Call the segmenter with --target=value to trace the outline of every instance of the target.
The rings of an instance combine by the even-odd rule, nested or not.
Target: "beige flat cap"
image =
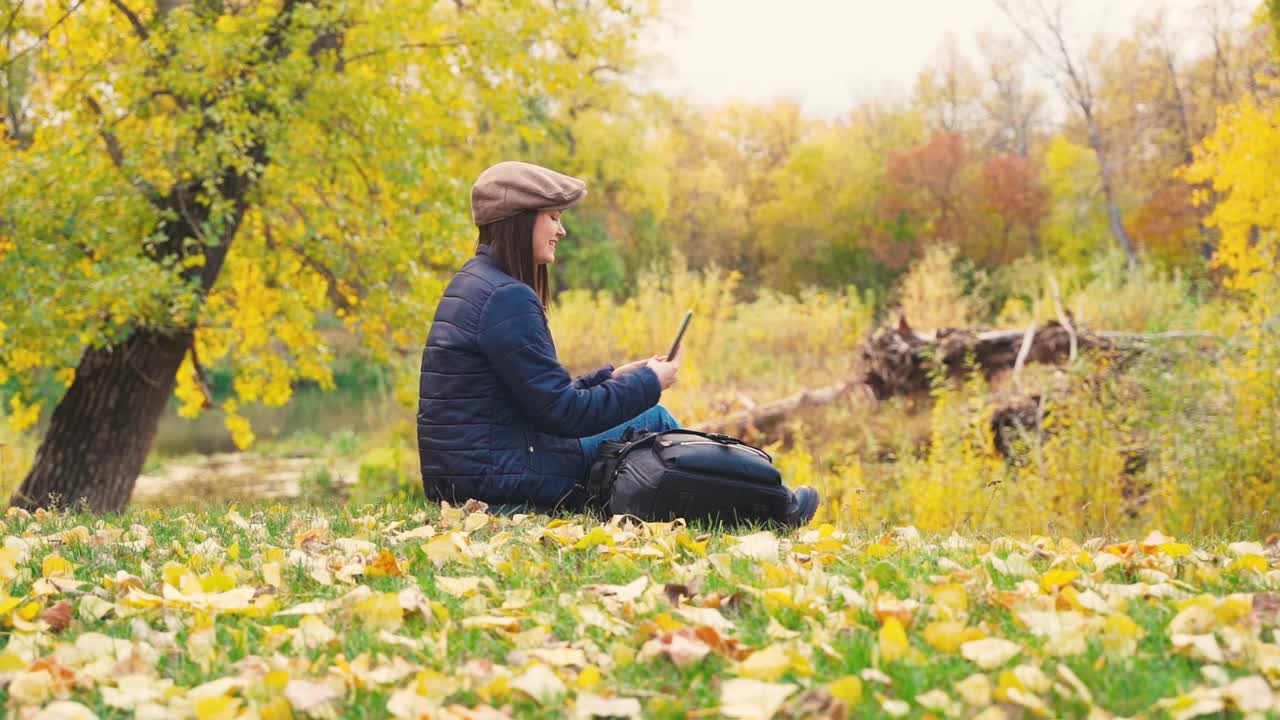
[[[504,161],[491,166],[481,173],[472,187],[471,196],[473,219],[477,227],[511,217],[524,210],[562,210],[571,207],[583,198],[587,192],[583,181],[534,164],[515,161]]]

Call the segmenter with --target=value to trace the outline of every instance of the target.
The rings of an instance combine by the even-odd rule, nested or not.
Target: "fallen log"
[[[750,406],[743,410],[698,424],[700,429],[737,436],[768,435],[784,420],[799,409],[829,404],[854,392],[879,402],[896,396],[918,396],[929,392],[931,368],[944,367],[949,377],[961,377],[976,365],[988,379],[997,373],[1019,369],[1027,362],[1058,364],[1072,360],[1080,350],[1103,350],[1143,344],[1152,340],[1214,337],[1203,333],[1179,332],[1151,334],[1085,331],[1071,326],[1068,317],[1063,317],[1064,322],[1054,321],[1027,329],[983,331],[949,328],[920,332],[912,330],[902,318],[896,327],[881,328],[870,335],[857,350],[857,373],[851,378],[825,386],[811,389],[771,402]]]

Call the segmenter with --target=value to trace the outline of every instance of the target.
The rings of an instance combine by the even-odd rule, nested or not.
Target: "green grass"
[[[836,532],[816,545],[816,529],[782,538],[777,563],[741,556],[732,548],[750,529],[717,528],[705,533],[705,555],[696,549],[702,528],[604,526],[615,544],[607,554],[598,547],[575,549],[572,543],[600,525],[588,518],[490,518],[466,531],[467,515],[412,502],[403,506],[352,510],[257,504],[237,508],[250,529],[235,526],[227,509],[140,510],[108,518],[56,514],[0,520],[8,555],[0,555],[0,597],[19,601],[0,619],[0,683],[8,684],[40,657],[71,657],[64,648],[88,632],[138,640],[139,622],[155,632],[176,632],[173,647],[156,646],[158,660],[141,671],[173,681],[172,708],[182,713],[188,689],[221,677],[243,678],[245,686],[231,692],[241,711],[264,711],[283,691],[265,684],[253,668],[266,663],[295,681],[342,677],[364,655],[373,669],[400,657],[416,671],[389,684],[351,679],[330,710],[340,717],[387,717],[390,698],[439,673],[457,685],[429,702],[505,708],[517,717],[562,718],[581,693],[636,697],[648,718],[716,717],[723,684],[749,671],[719,651],[685,668],[662,656],[645,660],[633,657],[659,629],[698,626],[669,603],[662,585],[702,582],[692,605],[734,596],[721,610],[744,654],[781,643],[791,659],[757,678],[796,686],[790,701],[832,701],[827,689],[838,679],[861,675],[861,693],[846,711],[850,717],[887,717],[884,700],[905,700],[911,718],[929,715],[915,698],[938,688],[959,704],[954,684],[978,672],[995,688],[1010,684],[1016,665],[1032,665],[1057,682],[1059,664],[1070,668],[1091,691],[1092,705],[1062,683],[1032,693],[1059,717],[1085,716],[1094,707],[1125,716],[1164,717],[1157,703],[1206,685],[1201,660],[1173,652],[1168,625],[1185,603],[1173,598],[1136,598],[1093,617],[1122,612],[1144,631],[1132,653],[1107,650],[1101,630],[1089,633],[1083,654],[1053,657],[999,598],[1022,592],[1018,607],[1065,602],[1035,585],[1049,567],[1077,569],[1078,549],[1036,558],[1029,545],[1003,538],[947,550],[934,538],[897,544],[885,557],[877,538]],[[392,553],[405,573],[325,583],[300,566],[285,566],[282,586],[249,611],[206,612],[177,603],[136,611],[127,609],[129,592],[108,581],[123,573],[141,578],[144,591],[161,596],[165,571],[191,574],[184,583],[212,582],[223,572],[239,587],[264,587],[267,558],[295,552],[326,559],[335,570],[351,558],[336,545],[301,547],[299,538],[319,526],[324,543],[351,537]],[[1166,571],[1182,596],[1261,592],[1276,583],[1277,571],[1230,570],[1224,541],[1214,540],[1203,557],[1172,559],[1153,548],[1101,573],[1084,566],[1069,587],[1109,597],[1118,585],[1135,584],[1138,567]],[[429,616],[413,611],[392,620],[395,635],[428,641],[424,650],[408,649],[386,642],[374,617],[350,602],[318,615],[337,635],[332,643],[306,650],[294,636],[281,642],[275,624],[296,635],[301,617],[275,614],[303,602],[340,598],[362,583],[375,596],[416,587],[435,605]],[[935,603],[930,590],[945,581],[963,584],[969,608],[958,618],[967,625],[1021,644],[1023,652],[1002,666],[984,671],[960,654],[939,651],[924,640],[924,629],[949,611]],[[531,650],[578,642],[601,677],[595,685],[581,678],[582,666],[553,668],[568,692],[558,700],[541,704],[511,685],[475,679],[482,666],[521,676]],[[889,598],[919,602],[906,625],[910,649],[887,662],[876,607]],[[1273,630],[1227,616],[1219,633],[1246,632],[1255,650],[1229,658],[1224,669],[1233,678],[1261,674],[1258,648],[1274,643]],[[64,663],[76,681],[60,691],[104,718],[133,718],[133,710],[109,707],[100,688],[81,663]],[[401,540],[398,534],[425,525],[464,536],[476,554],[436,563],[428,540]],[[77,610],[62,632],[36,632],[17,614],[32,601],[43,611],[65,599]],[[38,596],[45,557],[55,554],[71,562],[80,588]],[[588,585],[625,585],[644,575],[650,589],[629,606],[611,607]],[[463,626],[469,617],[503,614],[503,602],[524,597],[515,632]],[[438,578],[482,577],[494,587],[465,598],[446,593]],[[1011,551],[1031,558],[1027,577],[997,573],[991,558],[1009,561]],[[116,607],[106,620],[91,620],[81,611],[95,594]],[[584,608],[602,608],[619,632],[584,624]],[[133,525],[146,526],[152,541],[143,549],[125,549]],[[9,684],[0,699],[10,716],[32,707],[11,696]],[[197,652],[203,627],[213,627],[209,653]],[[959,715],[976,715],[987,708],[957,704]],[[218,544],[215,553],[199,554],[200,543]],[[1013,715],[1026,712],[1009,702],[998,703]],[[449,648],[443,655],[433,649],[443,638]],[[779,626],[796,639],[779,640]]]

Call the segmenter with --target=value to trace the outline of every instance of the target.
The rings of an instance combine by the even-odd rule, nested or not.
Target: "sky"
[[[971,58],[977,58],[974,40],[980,31],[1014,34],[1013,28],[993,0],[675,0],[674,17],[645,42],[661,63],[646,81],[650,87],[669,93],[686,95],[697,102],[711,104],[737,99],[760,101],[782,96],[797,100],[808,115],[836,118],[864,99],[908,97],[918,72],[926,66],[950,33]],[[1129,32],[1137,16],[1168,8],[1179,37],[1190,43],[1194,37],[1194,9],[1206,0],[1065,0],[1070,25],[1082,39],[1106,30]]]

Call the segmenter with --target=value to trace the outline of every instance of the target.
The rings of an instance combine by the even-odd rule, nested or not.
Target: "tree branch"
[[[149,40],[149,34],[147,30],[138,15],[132,11],[120,0],[110,0],[111,4],[117,8],[120,12],[126,16],[139,38],[144,41]]]
[[[80,8],[85,4],[87,0],[77,0],[65,13],[37,36],[37,41],[6,59],[0,67],[6,70],[24,56],[32,52],[49,39],[50,34]],[[15,7],[15,19],[17,10],[22,4],[18,3]]]
[[[128,182],[142,193],[151,202],[158,207],[163,206],[163,200],[158,190],[144,179],[131,176],[126,170],[123,150],[118,140],[112,132],[106,127],[105,116],[100,106],[92,96],[85,95],[84,100],[88,106],[102,122],[100,133],[113,164],[125,177]]]
[[[346,65],[365,59],[397,51],[427,49],[437,49],[465,45],[465,41],[456,38],[435,42],[411,43],[402,44],[397,46],[367,51],[347,58]]]

